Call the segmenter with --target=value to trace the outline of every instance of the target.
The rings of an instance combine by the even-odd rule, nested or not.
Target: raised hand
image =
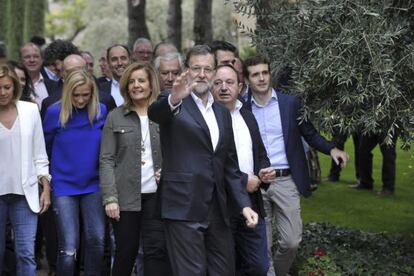
[[[182,99],[183,99],[188,96],[191,92],[194,85],[190,79],[188,70],[186,70],[179,76],[177,78],[174,82],[172,87],[170,100],[172,105],[176,105],[180,103]]]

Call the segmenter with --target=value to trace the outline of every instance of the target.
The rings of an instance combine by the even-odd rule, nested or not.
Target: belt
[[[276,175],[276,177],[282,177],[289,176],[291,173],[290,169],[275,169]]]

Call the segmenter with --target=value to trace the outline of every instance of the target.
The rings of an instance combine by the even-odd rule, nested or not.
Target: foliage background
[[[74,43],[82,49],[89,50],[96,56],[98,55],[100,50],[105,49],[112,44],[117,43],[126,43],[128,39],[127,26],[127,6],[125,0],[62,0],[56,1],[59,6],[52,6],[51,12],[47,17],[47,24],[46,28],[48,37],[63,38],[71,38],[76,31],[81,25],[82,31],[74,39]],[[234,23],[232,16],[233,6],[227,3],[223,0],[213,0],[213,27],[215,39],[226,39],[232,42],[237,42],[237,27]],[[168,0],[161,0],[157,1],[147,1],[146,6],[146,19],[152,42],[157,43],[165,39],[167,35],[166,30],[166,23],[168,8]],[[193,36],[194,1],[190,0],[182,0],[182,11],[183,19],[182,26],[183,48],[190,47]],[[68,14],[67,10],[76,10]],[[76,22],[76,24],[68,24],[68,22]]]
[[[286,90],[291,93],[300,95],[304,102],[302,121],[310,118],[319,128],[327,133],[341,132],[350,133],[357,131],[384,136],[387,143],[391,142],[390,138],[398,133],[403,142],[403,146],[407,147],[413,139],[414,121],[413,109],[414,105],[414,35],[413,28],[414,12],[414,1],[385,0],[381,1],[363,0],[325,0],[289,1],[247,0],[237,6],[240,13],[257,16],[258,26],[252,37],[257,49],[271,58],[271,66],[276,83],[280,76],[291,70],[292,79]]]

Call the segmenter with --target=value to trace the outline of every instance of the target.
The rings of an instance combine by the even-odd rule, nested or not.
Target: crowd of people
[[[187,50],[184,58],[173,44],[164,41],[155,46],[146,38],[137,38],[132,51],[125,45],[115,44],[102,51],[99,58],[100,77],[94,76],[94,58],[90,52],[80,50],[69,41],[57,40],[44,47],[28,41],[20,49],[20,61],[8,61],[0,66],[0,171],[0,271],[6,275],[35,275],[44,244],[50,275],[90,275],[151,275],[193,276],[198,275],[288,275],[302,237],[302,221],[300,211],[300,196],[309,196],[312,190],[304,144],[331,156],[336,171],[331,170],[331,180],[339,179],[339,170],[346,165],[349,156],[343,150],[343,142],[336,145],[320,135],[310,121],[299,122],[301,100],[272,87],[270,63],[266,56],[256,55],[242,61],[235,46],[225,41],[215,41],[209,45],[197,45]],[[372,189],[372,178],[360,170],[357,188]],[[273,250],[274,229],[278,232],[277,248]],[[14,244],[13,254],[7,254],[6,245]],[[383,187],[393,192],[393,184]]]

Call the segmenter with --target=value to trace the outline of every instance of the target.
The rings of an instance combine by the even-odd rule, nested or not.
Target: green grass
[[[376,233],[381,232],[385,232],[395,234],[401,234],[410,238],[414,238],[414,151],[403,151],[397,147],[397,173],[395,191],[395,196],[384,198],[378,196],[377,193],[382,187],[381,176],[382,156],[378,146],[374,151],[373,176],[375,180],[374,187],[375,192],[350,189],[347,185],[356,183],[353,162],[353,148],[352,139],[348,139],[345,149],[349,154],[351,159],[346,168],[342,171],[340,182],[323,182],[313,194],[310,198],[303,198],[301,203],[302,211],[302,216],[305,223],[310,222],[328,222],[340,226],[363,230]],[[319,153],[319,157],[322,171],[322,178],[327,177],[330,167],[330,157]]]

